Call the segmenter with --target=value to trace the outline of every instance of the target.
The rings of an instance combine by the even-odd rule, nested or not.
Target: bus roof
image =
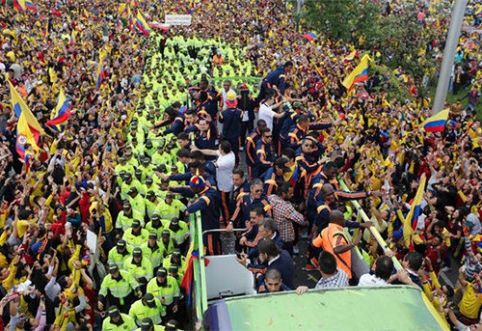
[[[449,330],[447,324],[443,321],[430,303],[424,299],[423,293],[416,288],[405,286],[392,285],[376,287],[356,287],[312,290],[302,295],[298,295],[293,291],[270,294],[262,294],[231,298],[220,300],[211,305],[207,312],[204,320],[206,329],[227,331],[232,330],[321,330],[332,331],[367,330],[374,331],[379,330],[404,331],[427,330]]]

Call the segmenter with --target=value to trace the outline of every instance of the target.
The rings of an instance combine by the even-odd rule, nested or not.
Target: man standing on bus
[[[352,283],[351,256],[351,251],[360,241],[362,232],[360,230],[357,237],[352,243],[346,235],[344,231],[345,221],[344,214],[339,210],[334,210],[330,212],[329,219],[329,224],[312,242],[313,246],[318,248],[322,247],[324,251],[327,251],[331,253],[336,257],[337,267],[345,272],[350,280],[350,285],[357,285]]]

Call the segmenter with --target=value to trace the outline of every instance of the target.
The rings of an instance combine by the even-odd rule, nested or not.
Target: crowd
[[[450,106],[450,117],[442,132],[424,133],[422,123],[431,116],[430,100],[417,92],[418,84],[426,84],[401,67],[392,72],[371,72],[369,80],[348,90],[341,81],[359,62],[361,51],[349,58],[355,46],[319,38],[309,41],[296,31],[292,5],[272,0],[191,1],[166,3],[130,1],[122,7],[116,1],[77,1],[39,1],[34,9],[19,10],[7,2],[2,8],[0,43],[0,198],[0,330],[175,330],[188,327],[185,289],[181,284],[188,265],[190,214],[200,211],[206,254],[230,254],[215,229],[224,228],[234,243],[238,261],[254,273],[258,293],[295,289],[300,296],[309,289],[294,282],[293,255],[299,254],[299,241],[309,239],[310,247],[304,270],[321,272],[316,288],[402,283],[421,288],[440,315],[462,331],[479,322],[481,257],[481,182],[482,130],[477,114],[480,99],[479,36],[463,34],[456,57],[452,88],[455,93],[468,87],[467,107],[460,101]],[[18,155],[16,130],[18,119],[10,102],[9,81],[24,100],[45,131],[36,148],[25,146],[26,158]],[[443,45],[446,16],[427,5],[415,8],[424,33],[435,33],[424,51],[437,58]],[[164,13],[193,15],[193,24],[164,31],[152,29],[149,39],[135,30],[130,22],[139,10],[148,22],[162,21]],[[47,125],[62,90],[70,105],[70,119],[60,127]],[[389,98],[392,75],[414,96],[414,101]],[[409,232],[406,225],[420,184],[424,189],[420,215]],[[351,267],[351,253],[358,249],[372,272],[360,276]],[[461,265],[456,286],[440,283],[438,276]],[[403,1],[389,3],[387,15],[404,15]],[[391,249],[385,253],[372,234],[375,227]],[[364,223],[352,200],[359,200],[370,221]],[[373,52],[373,58],[380,63],[387,62],[390,54]],[[404,266],[394,273],[393,256]],[[466,24],[479,24],[468,14]],[[342,190],[342,180],[350,190]]]

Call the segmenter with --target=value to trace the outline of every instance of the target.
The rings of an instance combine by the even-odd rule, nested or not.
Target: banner
[[[190,26],[191,24],[192,19],[192,15],[171,15],[167,14],[166,16],[165,14],[165,24],[170,25],[179,25]]]

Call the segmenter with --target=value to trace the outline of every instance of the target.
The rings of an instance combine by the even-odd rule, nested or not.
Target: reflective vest
[[[123,322],[123,323],[118,326],[118,325],[111,323],[111,318],[109,317],[105,317],[107,318],[103,321],[102,328],[103,331],[131,331],[135,329],[136,325],[133,319],[133,318],[128,315],[121,313],[120,315]]]
[[[120,279],[113,279],[111,274],[108,274],[103,280],[99,291],[99,295],[106,297],[109,293],[114,297],[119,299],[122,305],[123,301],[122,299],[127,297],[130,293],[136,289],[139,285],[132,275],[127,271],[123,270],[119,270],[120,275]]]
[[[159,267],[163,262],[164,251],[161,247],[157,245],[154,249],[148,246],[148,243],[143,243],[140,247],[143,253],[143,259],[148,259],[151,263],[152,267],[155,268]]]
[[[163,298],[165,299],[164,306],[169,306],[174,301],[174,297],[180,297],[180,291],[177,280],[171,276],[167,276],[166,282],[166,286],[159,286],[157,282],[157,277],[153,279],[148,283],[146,291],[147,293],[151,293],[152,295],[160,300]]]
[[[134,278],[139,279],[143,277],[144,277],[148,280],[150,280],[153,276],[153,268],[151,263],[147,258],[143,257],[142,257],[140,265],[135,264],[132,256],[126,260],[124,264],[124,269],[128,271]]]
[[[112,248],[109,252],[108,257],[108,262],[109,264],[113,263],[117,265],[120,269],[124,269],[124,264],[127,259],[131,256],[130,254],[132,253],[133,247],[129,245],[126,245],[126,251],[127,253],[125,255],[121,254],[117,251],[117,247]]]
[[[141,229],[141,231],[139,235],[134,235],[132,232],[132,228],[130,228],[125,231],[122,238],[129,244],[134,247],[138,247],[144,243],[148,241],[149,233],[146,229]]]
[[[166,315],[166,308],[163,306],[158,298],[154,297],[155,303],[155,307],[151,308],[144,304],[143,306],[142,299],[137,301],[133,303],[129,311],[129,314],[133,319],[137,325],[140,325],[144,318],[151,318],[154,325],[156,324],[160,324],[162,320],[162,317]]]

